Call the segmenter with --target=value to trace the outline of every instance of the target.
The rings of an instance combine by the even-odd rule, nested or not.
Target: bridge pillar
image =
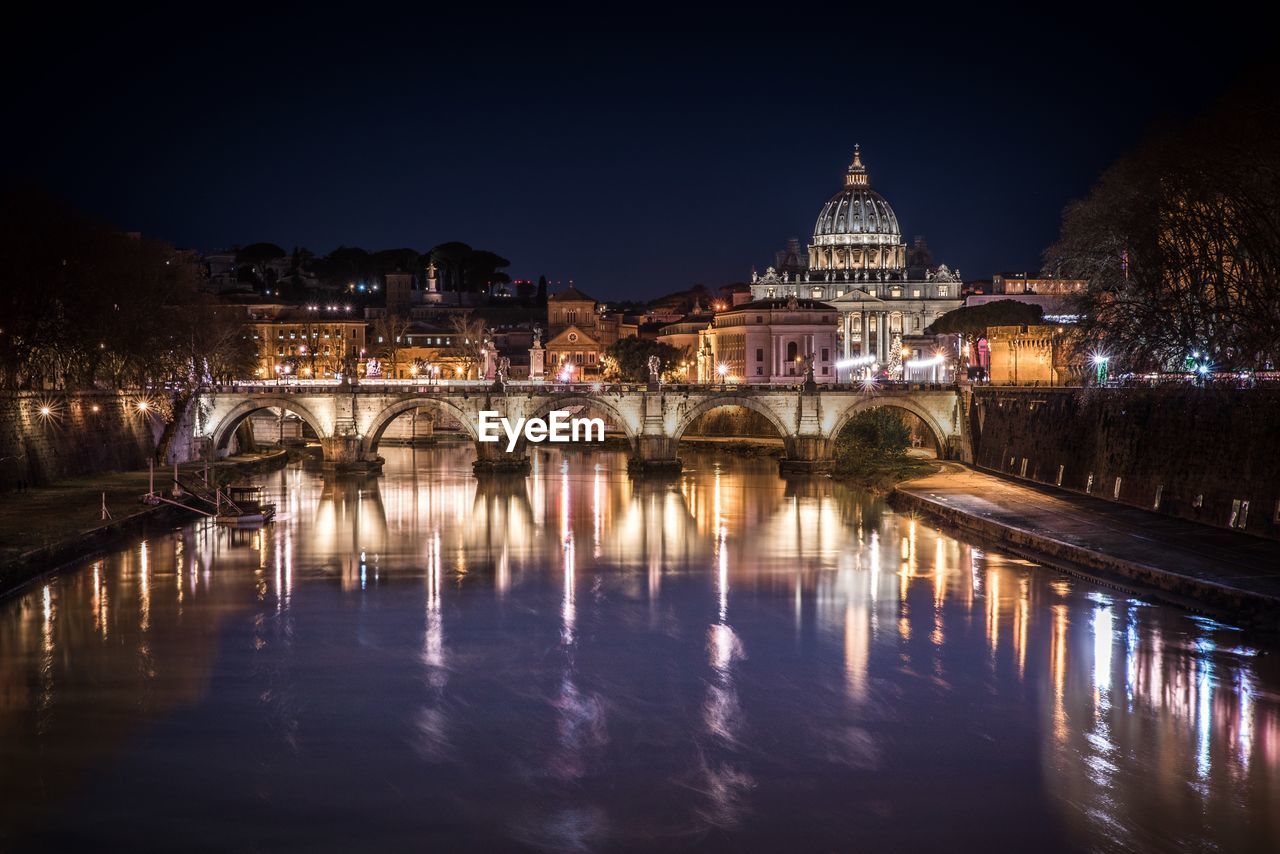
[[[659,390],[652,389],[644,394],[642,408],[642,424],[640,433],[636,438],[634,455],[628,460],[628,471],[634,474],[663,473],[678,473],[681,469],[681,462],[677,455],[678,441],[667,435],[665,428],[663,393]]]
[[[667,473],[678,473],[683,465],[677,455],[677,440],[661,435],[641,435],[637,438],[635,451],[628,462],[628,471],[634,474]]]
[[[475,441],[477,457],[473,464],[473,472],[477,475],[512,474],[527,474],[531,467],[527,453],[522,447],[511,453],[506,452],[504,442],[483,442]]]
[[[784,473],[810,473],[828,471],[832,464],[832,444],[830,440],[820,435],[802,435],[785,438],[786,456],[780,460],[780,471]]]
[[[786,455],[780,462],[780,470],[784,473],[805,473],[825,471],[830,468],[832,455],[832,441],[822,433],[821,420],[821,399],[815,387],[812,391],[807,389],[798,394],[797,433],[784,438]]]
[[[375,472],[381,470],[384,461],[380,456],[366,452],[363,437],[351,434],[342,434],[321,438],[324,469],[339,472]]]
[[[508,454],[505,440],[497,442],[481,442],[477,440],[474,444],[476,449],[476,459],[473,464],[473,472],[478,476],[507,475],[525,475],[532,469],[526,444],[522,439],[513,451]],[[514,423],[519,418],[528,414],[525,399],[507,395],[504,391],[496,392],[492,386],[475,404],[478,410],[496,411]]]

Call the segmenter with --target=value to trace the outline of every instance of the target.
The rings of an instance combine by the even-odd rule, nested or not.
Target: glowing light
[[[1091,357],[1091,361],[1096,365],[1103,365],[1109,362],[1110,357],[1101,353],[1094,353]]]
[[[51,408],[47,406],[41,406],[40,409],[40,414],[45,417],[49,417],[51,414]]]
[[[141,412],[146,412],[149,408],[149,403],[144,400],[140,401],[136,404],[138,410]]]
[[[946,360],[943,356],[937,355],[932,357],[919,359],[910,360],[904,363],[904,367],[911,369],[919,369],[937,366],[944,364]]]
[[[873,355],[866,355],[837,361],[834,366],[838,369],[846,369],[855,367],[870,366],[874,365],[877,358]]]

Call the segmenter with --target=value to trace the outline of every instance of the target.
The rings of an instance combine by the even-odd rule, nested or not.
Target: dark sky
[[[883,16],[849,4],[827,13],[810,6],[777,6],[757,20],[738,12],[698,15],[646,6],[599,6],[592,17],[511,16],[478,3],[479,15],[399,17],[356,4],[329,18],[295,7],[275,12],[210,5],[202,13],[111,9],[92,19],[45,3],[56,16],[15,20],[4,60],[13,121],[3,135],[3,165],[121,227],[204,250],[265,240],[325,252],[341,244],[377,249],[460,240],[510,257],[513,276],[569,280],[601,298],[652,296],[700,282],[716,286],[764,268],[789,236],[807,238],[823,201],[839,188],[854,142],[861,143],[873,184],[894,206],[906,236],[925,234],[937,258],[975,279],[1002,270],[1036,269],[1066,201],[1083,194],[1102,169],[1153,129],[1201,110],[1267,45],[1264,29],[1218,5],[1212,14],[1149,16],[1063,5],[1061,19],[1010,12],[937,17],[920,7],[886,4]]]

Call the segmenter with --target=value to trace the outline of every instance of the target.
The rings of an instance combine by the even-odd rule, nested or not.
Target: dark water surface
[[[827,479],[781,480],[772,461],[688,454],[685,476],[668,485],[629,481],[621,454],[539,452],[531,478],[480,484],[471,475],[469,449],[391,450],[383,478],[340,482],[295,469],[264,477],[283,514],[263,535],[196,524],[96,560],[0,604],[0,850],[103,849],[359,850],[1128,851],[1280,851],[1280,659],[1231,628],[976,548]]]

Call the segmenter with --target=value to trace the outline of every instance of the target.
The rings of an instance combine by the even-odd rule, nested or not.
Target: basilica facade
[[[903,336],[918,335],[939,316],[963,305],[960,274],[944,265],[935,266],[921,240],[910,248],[902,239],[898,218],[886,199],[873,189],[857,146],[842,188],[822,206],[806,253],[794,244],[764,274],[752,273],[751,294],[753,300],[802,299],[826,303],[838,311],[838,348],[843,359],[873,359],[881,367],[893,364]]]

